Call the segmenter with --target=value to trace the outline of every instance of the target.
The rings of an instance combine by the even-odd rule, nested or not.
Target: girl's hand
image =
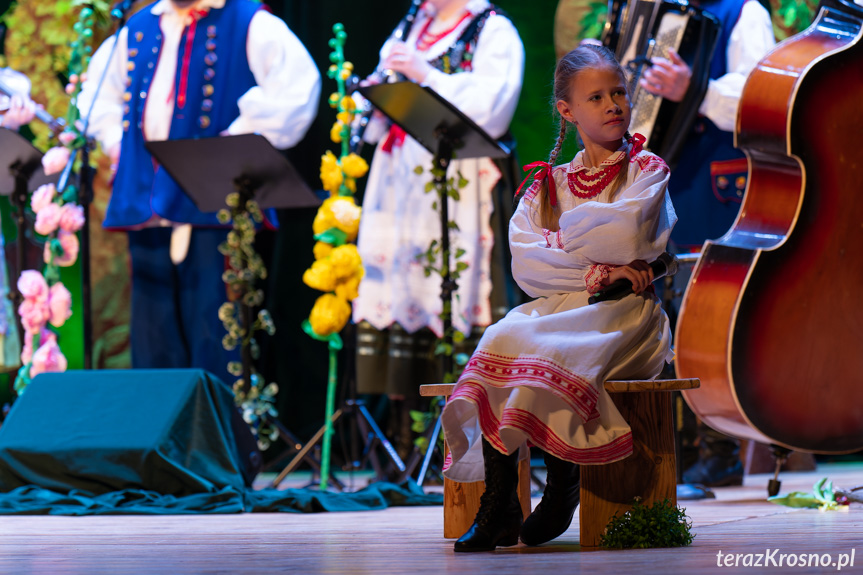
[[[605,285],[609,285],[620,279],[627,279],[632,283],[633,289],[633,293],[639,294],[645,290],[652,282],[654,278],[654,274],[648,263],[643,260],[636,260],[627,265],[617,267],[608,272],[608,276],[602,283]]]
[[[385,68],[389,69],[402,74],[411,80],[418,83],[423,82],[432,68],[430,64],[420,57],[403,42],[394,42],[391,50],[384,62]]]

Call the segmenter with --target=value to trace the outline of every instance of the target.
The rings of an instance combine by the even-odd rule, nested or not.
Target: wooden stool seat
[[[633,500],[637,497],[647,506],[665,499],[676,505],[676,461],[671,394],[665,392],[699,388],[700,382],[697,378],[667,380],[609,380],[603,385],[632,431],[633,451],[631,456],[610,464],[581,466],[581,500],[579,508],[579,523],[580,545],[583,550],[599,549],[600,538],[608,523],[615,514],[619,516],[631,508]],[[479,497],[484,489],[484,483],[458,483],[444,478],[444,538],[456,538],[465,533],[472,523],[479,506]],[[519,468],[519,497],[526,517],[530,511],[529,461],[523,461]],[[447,398],[452,394],[455,384],[428,384],[420,386],[420,396],[443,396]]]

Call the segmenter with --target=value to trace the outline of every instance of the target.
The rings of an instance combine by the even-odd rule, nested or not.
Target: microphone
[[[594,294],[588,300],[589,305],[604,301],[616,300],[632,293],[632,284],[630,280],[626,279],[620,279]],[[673,255],[667,252],[663,252],[657,259],[649,264],[654,274],[654,280],[667,276],[671,276],[676,274],[678,270],[678,259]]]
[[[134,4],[135,4],[136,0],[119,0],[113,7],[110,13],[111,17],[112,17],[118,20],[123,20],[131,9]]]

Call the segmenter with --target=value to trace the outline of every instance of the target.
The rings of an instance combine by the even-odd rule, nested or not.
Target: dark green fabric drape
[[[202,370],[125,370],[121,371],[75,371],[38,375],[18,400],[0,428],[0,514],[90,515],[95,514],[149,514],[352,511],[380,509],[393,505],[433,505],[442,503],[441,494],[425,494],[413,481],[399,485],[379,482],[355,493],[337,493],[298,489],[251,489],[260,458],[247,425],[240,418],[229,387]]]

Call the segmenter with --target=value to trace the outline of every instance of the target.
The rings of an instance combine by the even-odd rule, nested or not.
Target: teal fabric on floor
[[[357,511],[383,509],[390,506],[442,505],[442,494],[426,494],[411,479],[399,485],[380,482],[350,494],[306,489],[251,489],[261,459],[252,434],[235,407],[231,390],[217,378],[202,370],[105,370],[42,374],[36,377],[15,404],[0,429],[0,515],[23,514],[67,515]]]
[[[80,491],[61,494],[33,486],[21,487],[7,493],[0,493],[0,515],[60,515],[73,516],[96,515],[167,515],[190,514],[223,514],[249,512],[293,512],[300,513],[378,510],[393,506],[441,505],[443,501],[442,493],[425,494],[412,480],[398,485],[382,482],[372,484],[357,492],[340,493],[307,489],[289,489],[237,490],[229,486],[211,493],[201,493],[182,496],[174,496],[139,490],[125,490],[96,495]]]
[[[253,438],[235,406],[231,390],[217,378],[202,370],[117,370],[73,371],[39,374],[16,401],[0,428],[0,491],[6,492],[32,484],[61,494],[79,490],[98,495],[128,489],[138,489],[181,496],[215,492],[228,485],[240,491],[249,486],[257,472],[249,459],[261,459]]]

